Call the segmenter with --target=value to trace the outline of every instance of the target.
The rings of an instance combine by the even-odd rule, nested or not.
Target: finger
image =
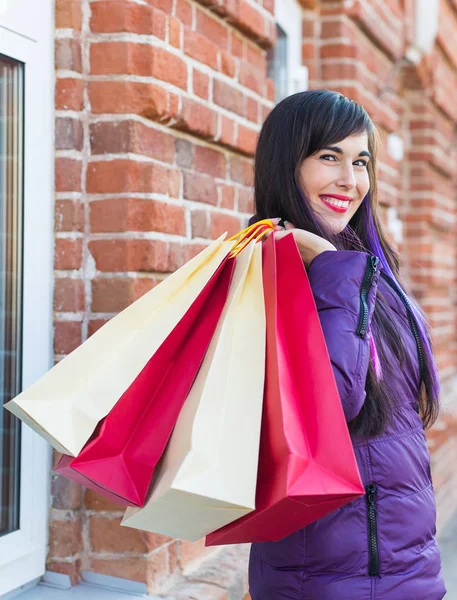
[[[279,218],[281,217],[277,217],[275,218],[270,218],[270,222],[271,220],[275,225],[279,223],[281,219]]]
[[[285,229],[288,230],[293,229],[296,227],[293,224],[287,221],[284,221]]]

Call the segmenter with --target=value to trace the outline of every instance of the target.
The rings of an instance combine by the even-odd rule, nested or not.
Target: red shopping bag
[[[164,450],[214,333],[227,297],[233,272],[235,261],[226,259],[202,291],[186,314],[98,427],[91,439],[75,458],[63,455],[54,470],[96,491],[122,505],[143,506],[154,470]]]
[[[293,236],[289,235],[276,242],[272,235],[263,245],[263,268],[267,329],[266,376],[255,511],[210,534],[206,539],[206,546],[248,542],[277,541],[360,496],[364,492],[311,288]]]

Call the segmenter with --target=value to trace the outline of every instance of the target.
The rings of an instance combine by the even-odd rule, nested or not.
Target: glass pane
[[[0,392],[2,396],[0,404],[5,403],[20,392],[21,380],[21,332],[22,310],[22,222],[23,186],[23,65],[0,55]],[[0,536],[19,528],[20,422],[7,411],[0,408]]]
[[[287,40],[287,35],[283,29],[277,24],[277,40],[275,46],[268,51],[267,56],[267,76],[273,80],[275,84],[275,102],[277,103],[283,99],[288,95],[288,63]]]

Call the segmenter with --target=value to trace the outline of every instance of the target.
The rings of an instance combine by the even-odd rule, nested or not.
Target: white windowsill
[[[141,583],[119,578],[87,572],[82,573],[84,581],[72,588],[69,576],[47,571],[42,580],[22,591],[18,590],[9,594],[0,597],[3,600],[74,600],[91,598],[89,600],[131,600],[135,598],[146,598],[150,600],[154,600],[154,596],[147,596],[146,585]]]
[[[80,599],[101,600],[131,600],[134,598],[148,598],[148,600],[154,600],[151,596],[124,593],[102,588],[85,583],[80,584],[67,590],[50,587],[46,585],[40,584],[31,589],[14,596],[14,600],[76,600]]]

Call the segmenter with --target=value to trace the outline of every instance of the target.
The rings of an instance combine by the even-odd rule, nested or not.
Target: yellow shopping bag
[[[221,264],[229,256],[234,245],[222,236],[181,268],[112,319],[91,337],[54,367],[33,385],[4,406],[43,437],[60,452],[74,456],[78,454],[91,436],[100,420],[106,416],[185,314]]]

